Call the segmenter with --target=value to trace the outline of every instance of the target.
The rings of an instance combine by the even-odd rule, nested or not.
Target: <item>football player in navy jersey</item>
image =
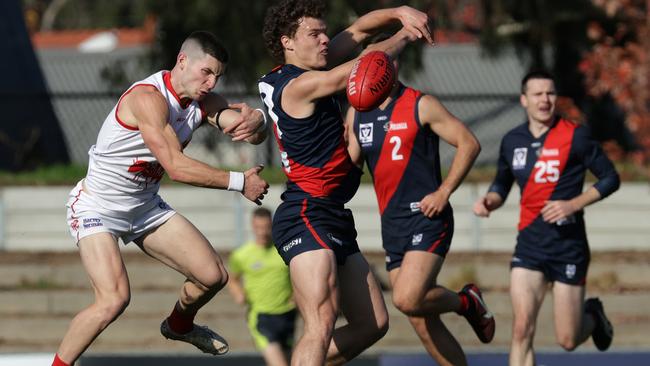
[[[288,179],[281,205],[277,208],[273,224],[273,240],[278,251],[290,268],[295,300],[304,320],[304,331],[294,350],[292,364],[308,365],[339,364],[351,359],[382,337],[388,329],[388,317],[381,291],[358,247],[352,213],[343,206],[356,193],[361,172],[351,161],[345,146],[342,114],[334,94],[344,90],[353,64],[352,54],[360,43],[384,26],[400,21],[403,27],[393,38],[376,45],[376,49],[395,55],[409,42],[422,38],[432,42],[426,14],[406,6],[373,11],[360,17],[350,26],[330,41],[323,18],[324,6],[320,0],[285,0],[269,9],[264,22],[263,36],[270,53],[282,64],[259,80],[260,95],[274,123],[274,131],[279,148],[283,167]],[[334,329],[339,310],[344,314],[348,324]]]
[[[510,359],[510,365],[535,365],[533,346],[536,319],[549,283],[553,284],[555,330],[558,343],[566,350],[573,350],[591,336],[597,348],[602,351],[608,349],[613,337],[613,328],[605,315],[601,301],[596,298],[585,299],[585,284],[590,256],[583,216],[584,207],[606,197],[618,189],[620,183],[618,174],[596,141],[592,139],[587,128],[555,115],[556,92],[552,75],[542,71],[528,73],[522,80],[520,102],[527,112],[528,121],[506,133],[502,140],[496,176],[486,195],[478,199],[474,206],[474,213],[484,218],[503,204],[515,180],[521,189],[520,216],[516,249],[511,261],[511,277],[510,292],[514,315]],[[583,187],[586,170],[591,171],[599,181],[583,192]]]
[[[389,97],[377,109],[359,113],[350,107],[346,119],[348,149],[353,162],[360,166],[366,161],[372,175],[381,217],[382,240],[386,255],[386,266],[393,289],[392,300],[397,309],[406,315],[429,353],[441,365],[466,365],[467,361],[461,347],[440,319],[440,314],[454,311],[465,316],[480,339],[486,343],[493,339],[495,328],[494,318],[485,305],[480,290],[470,283],[458,294],[437,284],[437,277],[450,246],[454,225],[450,196],[461,183],[480,151],[479,142],[468,128],[448,111],[435,97],[405,86],[397,81]],[[457,151],[447,177],[442,181],[438,149],[440,138],[455,147]],[[397,71],[399,65],[394,62]]]

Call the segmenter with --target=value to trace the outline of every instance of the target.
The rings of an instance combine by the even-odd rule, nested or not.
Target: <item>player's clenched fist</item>
[[[263,171],[263,166],[256,166],[244,172],[244,176],[245,180],[242,194],[251,201],[256,203],[257,205],[261,205],[261,201],[264,197],[264,196],[268,191],[269,186],[267,182],[259,176],[259,172]]]

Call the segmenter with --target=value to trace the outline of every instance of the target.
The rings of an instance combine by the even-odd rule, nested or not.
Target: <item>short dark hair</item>
[[[263,38],[268,51],[277,62],[285,62],[284,55],[284,49],[280,41],[283,35],[290,37],[294,36],[299,25],[299,20],[305,17],[309,17],[319,19],[323,19],[325,11],[325,6],[323,2],[319,0],[284,0],[279,3],[269,8],[265,16],[263,27]]]
[[[253,211],[252,216],[254,218],[267,218],[271,219],[272,217],[272,213],[268,208],[264,207],[258,207]]]
[[[545,70],[538,69],[536,70],[532,70],[527,73],[522,79],[521,84],[521,94],[525,94],[528,81],[532,79],[545,79],[554,81],[554,76],[549,72]]]
[[[198,43],[204,53],[209,55],[213,57],[222,63],[227,64],[229,59],[229,55],[225,47],[222,43],[213,33],[206,31],[195,31],[188,36],[185,40],[193,40]]]

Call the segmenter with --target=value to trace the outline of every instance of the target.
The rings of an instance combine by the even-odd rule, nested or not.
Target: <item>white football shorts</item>
[[[126,244],[136,239],[161,225],[171,218],[176,212],[157,194],[148,202],[136,209],[126,211],[109,210],[101,207],[93,195],[83,188],[83,179],[69,192],[69,199],[66,205],[67,209],[67,221],[71,235],[77,243],[84,237],[101,232],[108,232],[121,239]]]

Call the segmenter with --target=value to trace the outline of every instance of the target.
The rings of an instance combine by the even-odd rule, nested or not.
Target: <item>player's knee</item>
[[[401,312],[406,315],[416,315],[420,309],[420,301],[413,294],[403,291],[396,291],[394,290],[392,298],[393,303],[396,308]]]
[[[521,343],[522,342],[527,342],[531,341],[534,335],[535,329],[534,324],[526,321],[515,321],[513,328],[513,332],[512,336],[514,341]]]
[[[216,263],[215,265],[210,268],[205,269],[202,274],[199,280],[200,284],[204,291],[209,292],[219,291],[225,286],[228,281],[228,274],[224,267],[220,263]]]
[[[568,351],[572,351],[576,349],[578,345],[576,341],[575,337],[574,337],[570,335],[560,335],[562,336],[558,336],[557,342],[564,350]]]
[[[100,300],[96,301],[99,316],[98,314],[99,319],[103,326],[107,325],[118,317],[126,309],[130,302],[130,294],[126,293],[117,293],[106,296],[103,296]]]

